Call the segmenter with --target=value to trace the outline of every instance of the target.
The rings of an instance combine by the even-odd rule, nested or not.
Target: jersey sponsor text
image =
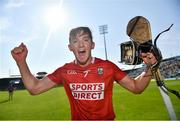
[[[83,100],[100,100],[104,99],[104,92],[105,84],[103,83],[70,83],[70,88],[72,92],[72,94],[74,98],[74,99]]]

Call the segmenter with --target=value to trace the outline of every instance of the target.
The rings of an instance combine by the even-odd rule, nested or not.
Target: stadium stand
[[[163,60],[160,65],[160,71],[163,78],[166,79],[172,78],[179,79],[180,77],[180,56],[177,56],[173,57],[166,59]],[[142,68],[133,69],[127,70],[126,71],[129,75],[131,77],[135,77],[139,75],[145,68],[145,66],[142,66]]]
[[[160,66],[160,69],[161,73],[165,79],[168,78],[174,78],[179,79],[180,77],[180,56],[175,56],[177,57],[167,58],[169,59],[164,59]]]
[[[17,89],[21,90],[19,89],[25,89],[25,88],[20,75],[11,75],[10,77],[4,78],[0,78],[0,91],[7,91],[8,87],[10,83],[13,83],[13,86],[16,87],[16,91]],[[45,72],[38,72],[35,76],[37,77],[35,78],[41,79],[48,73]]]

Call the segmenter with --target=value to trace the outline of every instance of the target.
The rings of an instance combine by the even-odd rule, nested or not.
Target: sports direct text
[[[74,98],[74,99],[83,100],[99,100],[104,99],[104,92],[105,84],[103,83],[70,83],[70,88],[72,92],[72,94]]]

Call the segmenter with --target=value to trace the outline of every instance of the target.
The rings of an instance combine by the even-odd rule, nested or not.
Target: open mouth
[[[78,51],[79,58],[80,56],[81,58],[85,56],[86,52],[85,50],[82,50]]]
[[[77,52],[80,54],[85,54],[87,52],[85,50],[81,50]]]

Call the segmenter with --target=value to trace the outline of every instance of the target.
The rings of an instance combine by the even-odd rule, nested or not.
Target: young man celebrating
[[[11,53],[19,68],[22,78],[24,84],[27,89],[32,95],[36,95],[44,92],[58,85],[63,85],[65,89],[66,93],[68,97],[71,109],[71,116],[72,120],[89,120],[94,119],[114,120],[115,116],[113,108],[112,99],[112,93],[113,85],[114,81],[115,81],[122,86],[128,90],[136,94],[143,92],[148,85],[151,79],[151,73],[150,69],[148,69],[136,78],[132,79],[124,72],[114,64],[108,60],[104,60],[97,58],[91,56],[91,50],[95,48],[95,43],[93,42],[92,33],[88,27],[79,27],[71,30],[69,37],[69,50],[73,52],[75,57],[74,61],[66,64],[45,77],[40,81],[34,77],[30,71],[26,62],[26,59],[28,51],[26,47],[23,43],[18,47],[15,47],[11,52]],[[157,62],[152,53],[142,53],[142,58],[146,64],[151,65]]]

